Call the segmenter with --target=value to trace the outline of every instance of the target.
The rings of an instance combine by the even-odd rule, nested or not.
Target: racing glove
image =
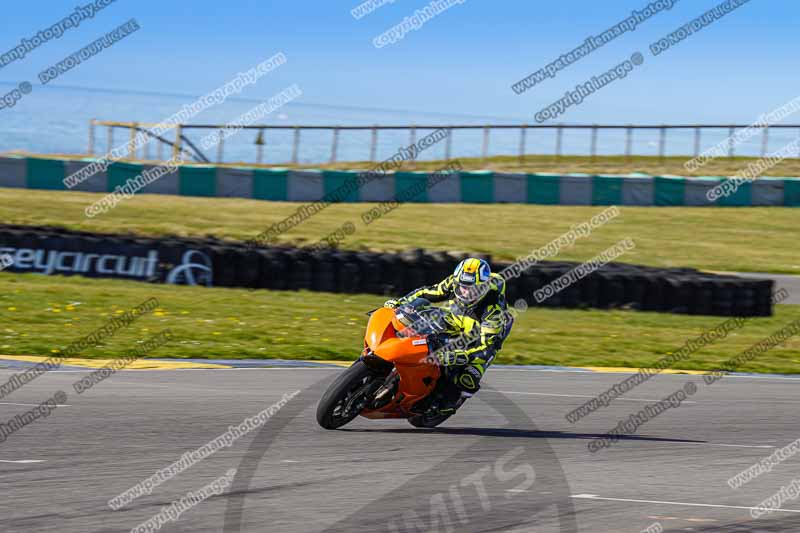
[[[393,309],[399,306],[401,302],[397,299],[391,299],[386,301],[383,305],[383,307]]]
[[[439,350],[438,350],[433,354],[442,366],[462,366],[469,363],[469,357],[463,352],[464,351],[444,348]]]

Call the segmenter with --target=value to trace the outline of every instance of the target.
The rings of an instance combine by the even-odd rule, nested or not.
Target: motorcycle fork
[[[400,379],[399,374],[395,367],[389,374],[381,385],[376,391],[372,402],[373,408],[379,408],[388,404],[394,396]]]
[[[373,402],[375,393],[382,385],[380,382],[376,383],[372,378],[355,391],[348,400],[345,406],[345,412],[351,412],[355,411],[360,412]]]

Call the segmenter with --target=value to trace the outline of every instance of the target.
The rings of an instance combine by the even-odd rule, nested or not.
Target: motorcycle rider
[[[454,413],[462,397],[467,398],[475,394],[480,388],[480,380],[501,348],[504,341],[510,332],[513,321],[507,310],[504,278],[492,271],[487,261],[477,258],[469,258],[460,262],[455,269],[454,273],[435,285],[422,287],[401,298],[389,300],[383,306],[394,308],[420,298],[433,302],[447,301],[447,306],[454,317],[457,325],[463,334],[475,337],[475,341],[464,347],[453,347],[447,344],[433,352],[445,370],[446,378],[442,401],[437,408],[440,414]]]

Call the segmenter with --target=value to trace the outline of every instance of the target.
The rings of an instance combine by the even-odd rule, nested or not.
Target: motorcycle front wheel
[[[361,403],[361,398],[357,398],[359,391],[363,391],[375,376],[364,363],[359,360],[337,377],[326,391],[318,403],[316,417],[318,424],[325,429],[332,430],[341,427],[356,418],[363,408],[354,408],[353,406]]]

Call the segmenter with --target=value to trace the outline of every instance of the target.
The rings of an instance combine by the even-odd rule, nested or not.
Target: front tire
[[[359,360],[336,378],[321,398],[317,406],[316,417],[318,424],[325,429],[331,430],[339,428],[353,420],[360,414],[360,410],[347,410],[346,407],[352,402],[354,394],[365,385],[373,374],[363,362]]]

